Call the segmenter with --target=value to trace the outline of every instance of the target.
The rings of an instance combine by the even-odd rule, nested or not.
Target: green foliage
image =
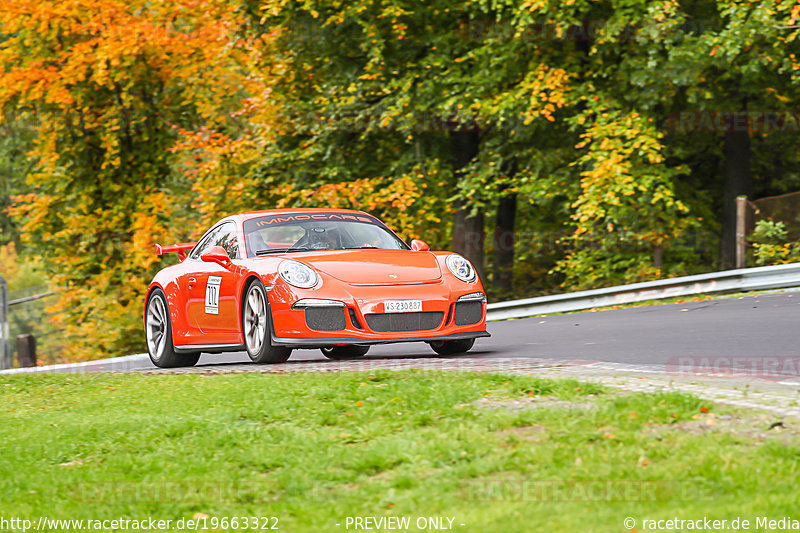
[[[9,287],[9,291],[19,291],[35,287],[39,287],[46,283],[46,279],[41,261],[31,257],[22,257],[18,254],[16,245],[12,242],[4,245],[0,245],[0,275],[4,277]]]
[[[753,243],[754,256],[757,265],[761,266],[790,263],[800,261],[800,243],[786,242],[787,234],[784,223],[767,220],[759,220],[749,240]]]
[[[621,66],[643,73],[640,63],[656,44],[649,32],[680,32],[647,2],[634,2],[630,9],[609,12],[608,7],[582,3],[557,5],[435,1],[407,8],[382,0],[364,0],[343,5],[329,1],[312,5],[283,2],[249,5],[255,34],[278,33],[271,66],[283,69],[273,93],[280,100],[281,134],[264,159],[262,172],[268,182],[279,175],[316,187],[362,177],[402,176],[438,195],[438,212],[448,213],[456,201],[465,201],[473,209],[492,210],[500,194],[517,193],[525,206],[556,208],[556,227],[569,227],[572,234],[563,240],[573,260],[587,247],[597,250],[597,241],[614,241],[639,250],[634,261],[639,267],[629,277],[650,279],[662,271],[648,266],[654,247],[667,248],[698,227],[697,218],[688,216],[692,205],[678,196],[678,183],[690,170],[670,156],[658,114],[652,110],[653,100],[637,93],[634,101],[625,80],[612,76]],[[554,279],[564,280],[565,288],[582,286],[587,277],[570,273],[572,267],[563,256],[549,258],[518,280],[520,286],[551,285]],[[449,135],[466,130],[480,133],[480,151],[457,178],[453,174]],[[425,218],[428,205],[408,205],[423,236],[442,221]],[[622,265],[631,261],[629,253],[604,244],[602,259]],[[570,32],[583,20],[606,21],[582,39]],[[661,72],[637,76],[640,87],[654,82]],[[622,266],[593,281],[602,283],[629,269]],[[629,26],[643,28],[632,41]],[[666,103],[670,95],[653,95]]]
[[[766,244],[779,244],[786,240],[787,236],[786,226],[784,222],[767,220],[759,220],[756,224],[753,232],[751,235],[750,240],[755,243]]]
[[[29,152],[33,147],[35,136],[35,128],[30,124],[33,120],[30,114],[22,112],[7,113],[0,122],[0,246],[13,241],[19,247],[20,239],[18,226],[19,222],[8,216],[8,210],[12,203],[12,197],[24,192],[26,188],[25,179],[36,163],[36,159],[29,156]]]

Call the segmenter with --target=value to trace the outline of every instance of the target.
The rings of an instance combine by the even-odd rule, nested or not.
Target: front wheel
[[[147,347],[151,362],[156,366],[162,368],[169,368],[195,365],[199,359],[201,353],[192,353],[182,354],[175,351],[172,339],[171,321],[165,296],[161,289],[156,289],[151,293],[147,304],[145,328]]]
[[[271,345],[270,333],[269,308],[264,287],[260,281],[254,280],[245,292],[245,302],[242,320],[242,329],[247,353],[253,362],[259,364],[272,364],[285,362],[291,354],[291,348]]]
[[[341,346],[330,346],[321,348],[321,352],[326,358],[334,360],[342,360],[359,358],[365,355],[369,350],[370,346],[352,345],[345,345]]]
[[[470,350],[474,344],[475,340],[474,338],[472,339],[467,339],[447,341],[433,341],[429,343],[432,349],[439,355],[452,355],[464,353]]]

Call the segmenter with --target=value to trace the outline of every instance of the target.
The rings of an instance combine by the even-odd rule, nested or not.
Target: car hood
[[[435,256],[431,253],[406,250],[347,250],[316,253],[308,252],[292,254],[292,258],[298,259],[331,276],[347,283],[359,285],[417,283],[434,282],[441,280],[442,274]]]

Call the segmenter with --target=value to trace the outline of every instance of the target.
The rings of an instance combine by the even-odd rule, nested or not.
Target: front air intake
[[[443,312],[410,312],[403,313],[367,314],[365,317],[367,324],[373,331],[382,332],[417,331],[435,329],[441,324],[444,314]]]
[[[320,331],[337,331],[344,330],[346,326],[344,311],[343,307],[308,307],[305,312],[306,323],[309,328]]]
[[[479,323],[483,316],[483,303],[480,301],[465,301],[463,302],[457,302],[455,306],[455,324],[461,326]]]

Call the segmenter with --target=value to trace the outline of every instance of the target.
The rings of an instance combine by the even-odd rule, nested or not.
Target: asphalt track
[[[578,313],[493,322],[487,325],[492,338],[478,339],[469,355],[487,358],[529,358],[562,361],[597,361],[640,365],[707,364],[710,360],[715,369],[725,370],[767,358],[783,360],[800,356],[798,345],[800,337],[800,292],[787,292],[633,308]],[[423,342],[372,346],[366,359],[434,357],[434,352]],[[216,355],[204,354],[197,365],[211,365],[249,362],[246,352]],[[326,360],[318,350],[294,350],[290,361]],[[793,373],[790,362],[788,372]]]
[[[796,380],[800,375],[800,355],[797,340],[800,336],[800,291],[766,294],[614,310],[592,311],[487,323],[491,338],[478,338],[464,366],[481,360],[536,362],[559,366],[563,363],[611,363],[605,368],[649,371],[681,371],[709,373],[743,373],[757,378],[763,375],[788,376]],[[40,367],[37,371],[73,372],[78,371],[130,371],[155,369],[146,354],[85,363]],[[373,346],[365,359],[403,362],[438,356],[423,342]],[[246,352],[221,354],[202,354],[197,366],[221,371],[227,366],[234,368],[250,362]],[[294,351],[287,365],[318,361],[322,366],[327,361],[318,349]],[[458,355],[447,358],[449,366],[458,367]],[[29,371],[21,369],[6,372]]]

